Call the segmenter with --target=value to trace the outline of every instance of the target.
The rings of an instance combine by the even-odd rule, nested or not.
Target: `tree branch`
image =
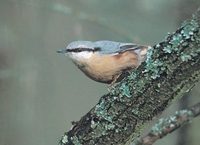
[[[162,138],[168,134],[171,133],[184,125],[189,122],[194,118],[200,115],[200,103],[197,103],[197,104],[193,106],[188,109],[183,110],[179,111],[176,112],[175,115],[169,117],[165,119],[161,118],[158,123],[155,124],[152,128],[150,132],[145,136],[135,141],[133,145],[151,145],[157,141],[157,140]]]
[[[198,10],[190,21],[184,22],[180,28],[174,33],[167,36],[164,41],[149,49],[146,61],[138,69],[134,70],[127,76],[118,83],[113,86],[109,93],[102,96],[97,105],[96,105],[79,121],[74,124],[71,130],[65,133],[60,142],[61,145],[120,145],[129,144],[136,139],[147,122],[167,108],[171,101],[181,97],[186,92],[190,91],[192,88],[200,78],[200,10]]]

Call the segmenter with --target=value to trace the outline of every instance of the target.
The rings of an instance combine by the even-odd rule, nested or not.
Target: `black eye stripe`
[[[87,48],[78,48],[70,49],[66,49],[66,52],[80,52],[85,51],[94,52],[100,50],[100,49],[101,48],[97,47],[93,49]]]
[[[102,49],[100,47],[96,47],[95,46],[94,51],[98,51]]]

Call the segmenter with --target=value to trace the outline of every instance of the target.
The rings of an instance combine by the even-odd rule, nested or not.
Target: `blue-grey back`
[[[139,46],[133,43],[124,43],[120,42],[110,41],[104,40],[106,41],[98,41],[94,42],[94,46],[101,49],[102,50],[98,53],[103,54],[110,54],[123,52],[130,49],[134,49],[138,47]]]

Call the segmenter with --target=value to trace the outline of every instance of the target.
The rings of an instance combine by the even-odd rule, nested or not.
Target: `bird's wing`
[[[120,50],[117,52],[119,53],[129,50],[137,50],[141,48],[142,46],[143,48],[143,46],[132,43],[120,43],[120,47],[119,45]]]
[[[125,51],[132,50],[140,49],[141,46],[138,45],[133,43],[125,43],[110,41],[97,41],[93,43],[95,44],[94,45],[95,47],[100,49],[99,53],[102,54],[116,54],[121,53]]]

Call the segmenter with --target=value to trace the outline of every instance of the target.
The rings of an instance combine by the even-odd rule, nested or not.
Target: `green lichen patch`
[[[93,128],[94,130],[92,133],[93,137],[95,138],[107,135],[110,131],[115,131],[116,125],[113,124],[113,123],[102,121],[104,122],[96,122],[95,128]]]
[[[64,135],[61,140],[60,143],[60,145],[67,144],[68,142],[68,136],[66,135]]]
[[[129,87],[129,86],[124,83],[123,82],[119,89],[121,90],[122,97],[123,96],[125,96],[129,98],[131,97],[131,93]]]
[[[173,48],[169,45],[168,45],[164,47],[163,50],[165,53],[172,53],[173,52]]]
[[[149,49],[147,53],[146,63],[145,70],[143,72],[149,76],[153,79],[155,79],[159,77],[160,77],[160,76],[163,71],[164,69],[165,71],[165,66],[164,66],[162,61],[158,59],[153,58],[154,50],[152,47],[150,48]],[[160,47],[160,44],[159,44],[154,47],[156,48]]]
[[[137,86],[138,91],[142,93],[143,88],[144,88],[146,83],[144,79],[139,79],[135,85]]]
[[[110,122],[112,122],[113,117],[109,114],[106,106],[107,102],[106,104],[105,100],[101,100],[99,104],[97,104],[94,111],[97,116],[106,120]]]
[[[183,53],[180,57],[183,62],[184,62],[188,61],[192,59],[192,56],[187,54],[185,54]]]
[[[153,47],[149,47],[147,52],[146,61],[144,61],[148,64],[152,63],[152,59],[153,51]],[[157,44],[156,47],[158,47],[161,45]],[[157,46],[157,45],[158,45],[159,46]]]
[[[158,78],[162,72],[162,70],[163,62],[157,59],[158,60],[153,61],[153,59],[150,63],[150,60],[147,64],[146,62],[146,67],[145,72],[149,72],[147,73],[151,74],[151,78],[154,79]]]
[[[132,71],[128,77],[129,82],[131,80],[136,79],[137,75],[137,74],[134,70],[133,73]]]
[[[195,20],[190,20],[192,21],[188,22],[186,20],[185,24],[184,22],[182,26],[183,30],[182,28],[181,33],[185,38],[186,39],[191,39],[191,36],[195,34],[193,33],[199,29],[199,25],[198,24]]]
[[[183,44],[183,39],[181,34],[177,34],[173,35],[173,36],[170,42],[168,43],[172,44],[172,48],[176,50],[178,50],[178,46],[179,47],[182,42]]]
[[[71,136],[71,141],[72,141],[74,145],[82,145],[79,141],[78,137],[77,136],[73,136],[72,138]]]

